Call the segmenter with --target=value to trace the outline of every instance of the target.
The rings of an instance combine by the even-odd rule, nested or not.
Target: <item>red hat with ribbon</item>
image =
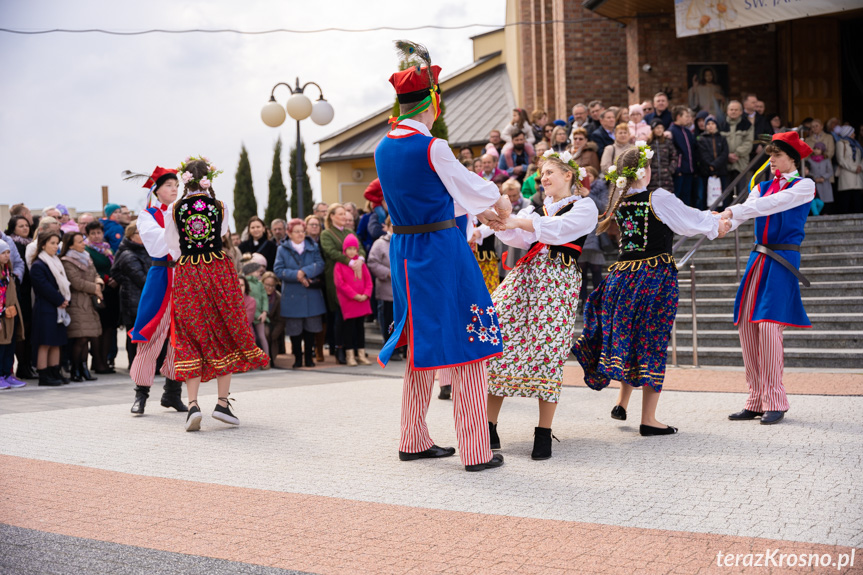
[[[364,198],[373,204],[381,204],[384,198],[381,185],[380,180],[376,178],[376,179],[372,181],[366,189],[364,193]]]
[[[146,180],[142,187],[147,188],[157,188],[162,184],[169,179],[178,179],[176,175],[178,170],[174,169],[167,169],[160,166],[157,166],[151,175]],[[173,178],[169,177],[173,175]]]
[[[795,130],[781,133],[774,134],[772,140],[772,144],[788,155],[799,164],[802,159],[807,157],[812,153],[812,149],[804,141],[800,139],[799,135]]]
[[[428,51],[423,45],[409,41],[397,40],[395,45],[403,63],[407,64],[407,68],[391,75],[389,81],[395,89],[397,94],[397,99],[400,104],[417,104],[410,111],[395,118],[391,116],[389,123],[395,125],[402,120],[411,118],[427,110],[431,107],[434,111],[436,120],[440,115],[440,90],[438,85],[441,68],[432,64]]]

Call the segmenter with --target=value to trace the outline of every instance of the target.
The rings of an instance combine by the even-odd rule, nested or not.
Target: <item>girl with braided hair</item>
[[[563,367],[575,334],[575,318],[582,277],[577,262],[586,236],[596,227],[598,210],[595,203],[573,193],[586,175],[586,170],[578,166],[568,152],[559,153],[548,151],[542,166],[542,181],[545,197],[541,212],[530,206],[507,220],[505,230],[495,233],[500,240],[511,247],[528,250],[491,296],[500,324],[500,334],[495,327],[468,326],[468,331],[480,338],[489,337],[495,343],[499,337],[503,344],[503,356],[489,358],[487,408],[491,449],[501,449],[497,430],[498,416],[505,397],[537,397],[539,404],[539,421],[534,433],[534,447],[531,457],[535,460],[549,459],[552,454],[552,423],[562,384]]]
[[[197,399],[200,382],[216,378],[218,382],[218,401],[212,416],[223,423],[238,425],[240,420],[232,413],[229,401],[231,374],[269,365],[269,357],[256,345],[251,331],[246,323],[243,301],[233,264],[224,252],[221,238],[230,233],[226,205],[216,199],[211,180],[221,173],[205,158],[189,157],[178,170],[184,185],[184,195],[171,206],[171,216],[165,219],[165,236],[168,247],[180,253],[175,270],[172,297],[171,345],[175,348],[175,365],[176,379],[186,381],[189,409],[185,427],[188,432],[200,430],[202,416]]]
[[[654,152],[639,140],[635,147],[623,152],[609,169],[606,178],[611,182],[608,208],[597,228],[597,233],[605,232],[613,219],[617,221],[620,232],[618,262],[610,266],[608,275],[588,297],[584,310],[584,330],[571,350],[584,369],[584,383],[596,390],[604,389],[613,379],[622,382],[618,400],[611,414],[614,419],[625,420],[628,402],[634,386],[644,388],[640,432],[642,436],[676,434],[677,429],[656,421],[656,409],[664,378],[668,343],[678,304],[677,267],[671,252],[674,234],[689,236],[703,234],[712,240],[729,232],[731,222],[707,211],[700,211],[685,205],[672,192],[659,188],[651,192],[646,190],[651,177],[650,160]]]

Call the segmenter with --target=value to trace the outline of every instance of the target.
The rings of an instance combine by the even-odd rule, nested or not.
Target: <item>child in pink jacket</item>
[[[344,320],[342,329],[344,346],[346,353],[347,365],[354,366],[358,364],[367,365],[371,364],[365,353],[364,319],[371,313],[370,299],[373,286],[370,273],[364,262],[361,266],[362,276],[358,279],[353,267],[337,261],[334,270],[334,282],[342,316]],[[358,256],[358,238],[352,234],[346,237],[343,243],[343,253],[352,260],[356,260]]]

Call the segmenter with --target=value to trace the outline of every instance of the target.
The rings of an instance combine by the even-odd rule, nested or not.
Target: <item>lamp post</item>
[[[261,118],[266,125],[274,128],[282,125],[286,118],[286,113],[296,120],[296,165],[297,217],[304,218],[302,173],[304,172],[300,141],[300,121],[310,117],[317,125],[326,125],[333,119],[334,111],[331,105],[324,99],[320,86],[314,82],[307,82],[301,86],[298,77],[293,88],[288,83],[280,82],[273,87],[269,101],[261,110]],[[292,93],[284,108],[274,99],[275,89],[281,85],[286,86]],[[304,90],[311,84],[319,90],[319,99],[313,104],[304,94]]]

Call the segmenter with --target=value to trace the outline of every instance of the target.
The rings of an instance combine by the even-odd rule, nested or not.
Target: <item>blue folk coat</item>
[[[811,323],[803,306],[798,279],[783,266],[768,256],[753,251],[750,255],[744,275],[736,295],[734,311],[734,325],[738,324],[742,307],[744,290],[760,258],[765,260],[760,274],[756,279],[756,294],[749,318],[745,318],[754,323],[763,322],[772,322],[792,327],[811,328]],[[756,244],[788,244],[801,245],[805,235],[804,227],[810,208],[810,202],[782,212],[756,218],[755,223]],[[800,252],[776,250],[776,253],[786,259],[796,268],[800,269],[801,257]],[[767,193],[772,181],[760,183],[762,197]],[[803,179],[797,179],[787,184],[786,189],[799,183]]]
[[[65,300],[51,271],[43,261],[35,259],[30,269],[31,284],[35,295],[31,324],[33,345],[60,346],[67,345],[67,329],[62,323],[58,323],[58,307],[62,305]]]
[[[415,234],[394,234],[389,248],[394,306],[394,330],[378,357],[379,363],[385,367],[395,348],[409,343],[411,347],[410,359],[414,370],[426,370],[463,365],[500,355],[502,350],[498,320],[481,272],[462,230],[453,227],[435,232]],[[454,201],[429,161],[430,148],[434,139],[418,132],[406,137],[385,136],[375,150],[375,163],[392,222],[396,226],[412,226],[446,221],[454,218]]]
[[[308,279],[318,278],[323,285],[325,264],[318,245],[308,237],[304,241],[304,250],[301,255],[293,248],[291,240],[287,238],[278,247],[273,271],[282,283],[281,302],[281,316],[287,318],[306,318],[324,314],[327,311],[321,287],[315,288],[305,288],[297,279],[297,273],[301,268]]]

